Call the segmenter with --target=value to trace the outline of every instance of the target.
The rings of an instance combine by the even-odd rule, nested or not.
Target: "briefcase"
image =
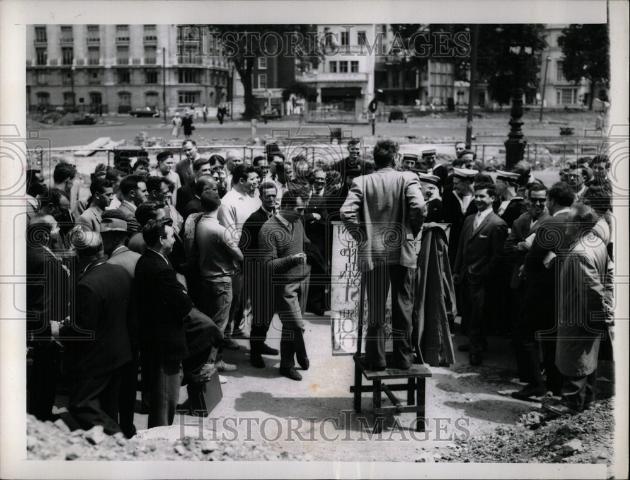
[[[189,400],[188,404],[189,410],[192,415],[207,417],[220,402],[222,398],[222,390],[220,382],[219,375],[217,368],[213,367],[211,372],[208,372],[209,380],[200,385],[201,388],[194,387],[189,389]]]

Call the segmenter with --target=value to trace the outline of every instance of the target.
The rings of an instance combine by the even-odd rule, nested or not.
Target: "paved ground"
[[[267,357],[269,367],[263,370],[252,368],[248,362],[248,341],[239,340],[243,350],[227,353],[227,360],[238,365],[238,371],[227,375],[228,383],[223,385],[223,399],[207,419],[182,415],[176,419],[176,425],[142,432],[146,438],[178,438],[183,435],[240,442],[268,441],[278,443],[290,453],[310,455],[313,460],[415,461],[425,450],[439,451],[452,445],[454,436],[478,435],[491,432],[496,426],[514,424],[520,415],[531,410],[531,405],[496,393],[502,390],[515,389],[520,386],[512,381],[512,361],[508,342],[504,339],[491,339],[487,362],[481,367],[470,368],[463,353],[457,353],[458,363],[451,368],[433,368],[433,378],[428,380],[426,401],[427,433],[417,433],[413,430],[414,414],[405,414],[387,419],[383,434],[372,436],[371,395],[365,394],[363,398],[364,415],[357,417],[352,411],[352,397],[348,389],[353,381],[353,362],[351,356],[331,356],[330,319],[306,314],[306,337],[311,364],[310,370],[303,372],[304,380],[299,383],[279,376],[277,368],[279,357]],[[136,414],[137,429],[146,428],[146,415]],[[270,338],[269,344],[279,347],[279,338]],[[180,399],[184,400],[187,391],[182,387]],[[464,338],[457,338],[456,343],[464,342]]]
[[[110,137],[114,140],[126,140],[131,142],[139,132],[144,131],[149,136],[161,137],[168,141],[175,140],[171,135],[171,126],[165,126],[162,119],[144,118],[133,118],[126,116],[111,116],[103,119],[115,125],[108,125],[51,127],[31,123],[29,129],[38,131],[39,137],[49,139],[53,147],[62,147],[84,145],[99,137]],[[376,128],[377,136],[415,137],[421,140],[440,142],[449,142],[465,138],[466,120],[463,116],[438,115],[434,116],[413,117],[406,123],[396,123],[378,122]],[[525,135],[532,138],[553,138],[560,141],[559,130],[560,125],[569,125],[575,127],[575,135],[572,139],[583,137],[585,128],[594,128],[596,114],[589,112],[572,113],[556,112],[546,114],[544,122],[540,123],[536,112],[525,112],[523,128]],[[221,125],[214,119],[206,123],[195,123],[196,129],[193,136],[200,144],[207,142],[243,141],[251,138],[251,127],[249,122],[237,121],[228,121]],[[370,125],[310,124],[301,125],[296,121],[273,120],[266,124],[259,123],[256,135],[260,137],[282,135],[289,129],[293,131],[311,129],[319,131],[327,131],[329,127],[339,127],[357,136],[371,135]],[[506,139],[508,131],[509,112],[505,109],[503,112],[485,113],[482,118],[474,118],[474,131],[478,142],[501,143]]]

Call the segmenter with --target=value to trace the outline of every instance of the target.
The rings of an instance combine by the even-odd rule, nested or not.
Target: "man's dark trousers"
[[[484,320],[485,313],[486,291],[486,286],[484,282],[471,282],[469,278],[465,278],[462,286],[462,290],[464,305],[464,315],[462,320],[469,338],[470,349],[470,353],[481,353],[485,342],[485,332],[486,328]]]
[[[366,343],[366,357],[373,367],[381,368],[386,366],[385,341],[385,333],[384,328],[387,296],[391,283],[392,313],[393,358],[393,367],[408,368],[413,362],[413,351],[411,345],[412,319],[414,298],[413,293],[413,288],[416,270],[398,265],[382,265],[364,273],[364,278],[368,302],[368,323]]]

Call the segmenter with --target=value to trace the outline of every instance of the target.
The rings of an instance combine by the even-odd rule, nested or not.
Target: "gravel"
[[[121,433],[111,436],[104,433],[102,427],[97,426],[88,431],[78,430],[71,432],[62,420],[42,422],[28,414],[27,423],[27,451],[29,460],[166,460],[203,460],[208,461],[237,460],[241,461],[250,460],[285,460],[306,461],[312,459],[307,455],[303,456],[290,453],[278,446],[266,443],[233,442],[201,440],[197,438],[185,437],[172,441],[164,439],[146,439],[141,436],[127,440]]]
[[[484,463],[491,462],[514,463],[603,463],[610,465],[613,460],[613,438],[614,422],[612,401],[608,399],[594,403],[590,409],[573,416],[565,416],[548,421],[540,412],[534,411],[524,414],[516,425],[498,427],[492,434],[457,441],[455,447],[434,456],[435,461]]]

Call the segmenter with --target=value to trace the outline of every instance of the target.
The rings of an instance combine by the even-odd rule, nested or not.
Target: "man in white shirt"
[[[261,203],[258,191],[259,177],[254,167],[241,164],[233,168],[233,187],[221,200],[221,205],[218,212],[218,220],[226,229],[234,244],[239,244],[243,226],[251,214],[261,207]],[[231,336],[244,337],[241,324],[243,315],[242,296],[243,284],[242,271],[238,268],[232,279],[232,306],[230,310],[230,321],[226,329],[226,336],[230,336],[231,328],[233,329]]]

